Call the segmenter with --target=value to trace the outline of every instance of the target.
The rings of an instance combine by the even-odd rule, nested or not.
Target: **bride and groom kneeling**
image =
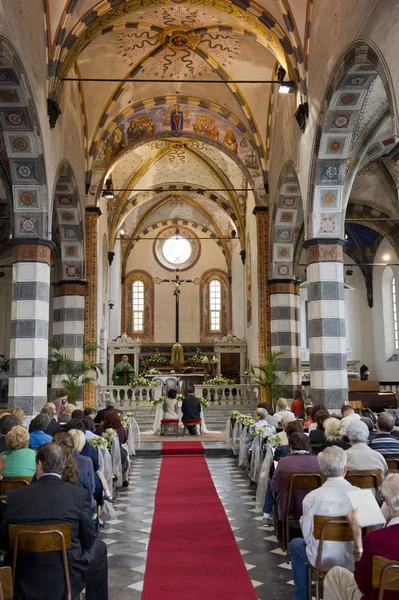
[[[183,422],[188,421],[201,419],[201,404],[199,399],[195,395],[194,388],[188,388],[188,396],[183,400],[181,409],[182,415],[181,419]],[[169,390],[167,398],[165,400],[163,407],[163,419],[180,419],[176,411],[176,390]],[[196,435],[196,425],[192,426],[188,426],[189,433],[192,435]]]

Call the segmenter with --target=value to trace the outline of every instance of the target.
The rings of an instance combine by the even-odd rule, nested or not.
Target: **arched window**
[[[210,325],[210,332],[221,332],[221,285],[219,280],[214,279],[209,282],[209,297],[210,319],[209,321]]]
[[[394,276],[392,279],[392,297],[393,315],[394,337],[394,344],[395,352],[398,353],[399,349],[398,325],[398,312],[396,292],[396,281]]]
[[[133,282],[133,331],[136,333],[142,333],[144,330],[144,283],[137,280]]]
[[[230,281],[227,273],[219,269],[211,269],[202,273],[200,287],[200,317],[201,321],[200,336],[201,341],[210,341],[216,337],[225,336],[231,332],[232,325],[231,294]]]
[[[387,361],[397,361],[399,357],[399,342],[398,319],[398,309],[396,283],[395,275],[391,267],[387,266],[383,271],[382,280],[382,300],[383,314],[384,336],[385,353]]]
[[[121,307],[122,313],[122,331],[126,332],[129,336],[138,337],[144,341],[152,342],[154,334],[154,282],[152,276],[145,271],[139,270],[133,270],[127,274],[123,284],[123,291]]]

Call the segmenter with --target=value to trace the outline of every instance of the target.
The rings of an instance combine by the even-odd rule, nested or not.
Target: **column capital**
[[[62,280],[51,284],[54,288],[54,296],[57,297],[68,295],[76,295],[85,296],[87,292],[87,288],[88,284],[86,280]]]
[[[298,295],[299,293],[299,287],[300,281],[293,279],[269,279],[268,283],[269,283],[269,294],[286,293]]]
[[[257,216],[258,213],[268,213],[269,211],[269,207],[267,206],[255,206],[252,212],[253,215]]]
[[[12,240],[13,250],[13,262],[40,262],[50,264],[51,258],[51,250],[54,246],[53,242],[48,240],[34,239],[27,239],[25,240],[19,239]]]
[[[101,211],[100,207],[96,206],[86,206],[85,210],[86,214],[93,214],[98,216],[99,218],[102,214],[102,211]]]
[[[331,238],[327,239],[318,239],[306,240],[302,246],[307,250],[307,264],[318,262],[343,262],[343,247],[346,241],[339,238]]]

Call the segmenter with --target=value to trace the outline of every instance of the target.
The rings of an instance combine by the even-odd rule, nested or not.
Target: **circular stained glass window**
[[[201,251],[200,243],[195,233],[190,229],[180,224],[178,226],[174,225],[167,227],[160,232],[154,242],[153,250],[156,260],[165,268],[171,271],[175,270],[176,266],[182,271],[191,267],[198,261]]]
[[[163,255],[168,262],[172,265],[182,265],[188,261],[192,253],[192,247],[189,241],[185,238],[181,236],[173,236],[173,237],[166,239],[163,244],[162,251]]]

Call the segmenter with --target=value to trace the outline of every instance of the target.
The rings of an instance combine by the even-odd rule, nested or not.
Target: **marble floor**
[[[293,593],[291,567],[285,563],[285,555],[278,547],[273,528],[265,529],[262,525],[262,517],[255,509],[255,498],[248,479],[242,469],[236,466],[236,460],[232,458],[207,458],[207,463],[220,498],[225,508],[239,547],[259,600],[291,600]],[[114,518],[108,519],[100,535],[108,547],[109,557],[109,580],[110,600],[139,600],[141,596],[147,553],[147,547],[151,530],[155,494],[162,458],[135,458],[133,461],[129,488],[123,488],[117,491]]]

